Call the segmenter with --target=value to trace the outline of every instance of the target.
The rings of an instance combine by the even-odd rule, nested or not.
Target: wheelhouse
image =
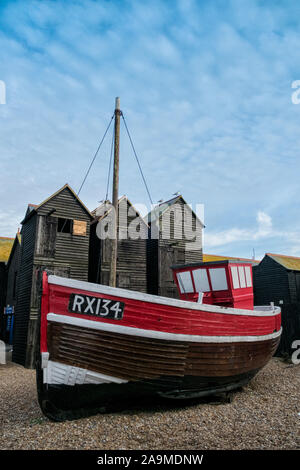
[[[242,262],[226,260],[217,262],[195,263],[188,265],[180,265],[172,266],[173,274],[179,293],[181,299],[186,300],[229,307],[245,309],[253,309],[253,287],[252,266],[250,262]]]

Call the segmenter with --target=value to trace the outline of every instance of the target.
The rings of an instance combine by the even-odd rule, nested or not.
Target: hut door
[[[172,246],[162,247],[159,254],[159,295],[165,296],[167,297],[178,298],[177,288],[174,282],[173,278],[173,274],[171,266],[175,264],[179,264],[184,262],[184,249]]]
[[[174,264],[184,264],[185,262],[185,249],[177,247],[174,247]]]
[[[39,216],[38,221],[37,232],[36,251],[36,255],[46,257],[53,258],[55,255],[56,235],[57,231],[57,225],[58,221],[57,217],[47,216]]]
[[[67,278],[71,277],[70,276],[70,266],[56,266],[54,269],[54,273],[55,275]]]
[[[70,278],[70,266],[64,266],[54,267],[50,265],[35,265],[33,269],[32,287],[31,296],[31,308],[34,309],[38,308],[39,302],[39,297],[41,294],[40,290],[42,285],[42,279],[43,271],[47,271],[48,275],[53,274],[58,276]]]
[[[117,286],[121,288],[128,289],[130,288],[130,276],[127,274],[121,273],[117,273]]]
[[[100,273],[100,279],[99,283],[105,285],[109,285],[110,273],[109,271],[104,271]]]

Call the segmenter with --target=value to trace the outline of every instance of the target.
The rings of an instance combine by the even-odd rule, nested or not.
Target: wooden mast
[[[112,246],[111,258],[110,277],[109,286],[116,287],[117,256],[118,232],[118,198],[119,176],[119,153],[120,131],[120,118],[121,114],[120,107],[120,100],[117,96],[115,103],[115,111],[114,144],[114,160],[113,179],[113,183],[112,204],[113,202],[115,220],[113,234],[113,239],[111,240]]]

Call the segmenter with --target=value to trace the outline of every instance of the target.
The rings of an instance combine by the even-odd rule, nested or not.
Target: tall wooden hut
[[[148,226],[129,200],[126,196],[122,196],[118,202],[118,226],[117,235],[118,239],[117,250],[117,264],[116,287],[134,290],[142,292],[147,292],[147,275],[146,258],[147,246]],[[89,265],[89,281],[106,285],[109,285],[111,262],[112,243],[107,231],[107,238],[103,238],[100,234],[109,229],[112,219],[110,218],[112,209],[110,202],[107,201],[93,211],[94,219],[91,225],[90,258]]]
[[[16,303],[17,293],[18,277],[20,265],[21,253],[21,235],[19,230],[15,238],[9,258],[7,264],[7,280],[6,303],[7,306],[13,306],[15,309]]]
[[[291,355],[294,350],[291,346],[295,340],[299,340],[300,336],[300,258],[278,254],[266,253],[261,262],[253,268],[254,301],[255,305],[265,305],[271,302],[281,307],[283,332],[278,350],[276,355]]]
[[[34,366],[37,335],[39,298],[38,287],[38,276],[42,269],[46,269],[51,273],[81,280],[88,280],[88,262],[90,223],[93,217],[70,186],[66,184],[59,190],[39,205],[29,204],[25,217],[22,222],[20,264],[18,279],[17,299],[15,311],[15,318],[13,352],[12,360],[30,369]]]
[[[6,237],[0,237],[0,339],[4,340],[5,333],[4,328],[5,330],[5,323],[4,310],[6,298],[7,282],[7,264],[14,241],[14,238]]]
[[[202,231],[204,227],[203,223],[192,210],[181,195],[179,195],[171,199],[156,206],[148,215],[146,219],[149,225],[149,233],[147,247],[147,263],[148,293],[173,298],[178,298],[178,292],[173,277],[171,266],[177,264],[185,264],[203,261],[202,252]]]

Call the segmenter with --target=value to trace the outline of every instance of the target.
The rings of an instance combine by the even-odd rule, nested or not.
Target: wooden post
[[[111,241],[112,243],[111,261],[110,274],[110,279],[109,286],[116,287],[117,256],[118,234],[118,197],[119,175],[119,152],[120,130],[120,118],[121,114],[120,107],[120,100],[117,96],[115,106],[115,119],[114,142],[114,160],[113,183],[113,188],[112,201],[115,212],[114,237]]]

